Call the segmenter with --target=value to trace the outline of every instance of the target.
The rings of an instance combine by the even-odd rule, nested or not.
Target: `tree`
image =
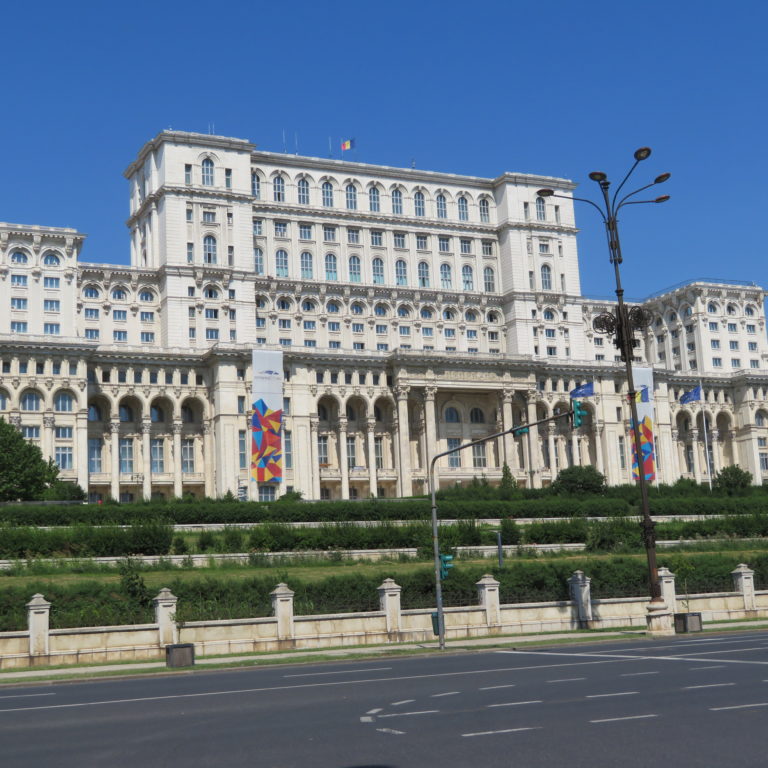
[[[42,497],[44,500],[63,501],[84,501],[86,498],[86,493],[77,483],[56,479],[43,493]]]
[[[559,495],[588,494],[604,494],[606,486],[606,480],[604,475],[599,472],[591,465],[585,466],[575,466],[564,469],[560,472],[552,485],[553,492]]]
[[[509,467],[506,462],[503,465],[502,476],[499,488],[499,498],[502,500],[509,500],[513,498],[517,485]]]
[[[57,479],[59,471],[55,463],[51,460],[46,461],[38,447],[24,439],[19,431],[0,418],[0,501],[33,500],[41,499],[44,491]]]
[[[752,481],[752,474],[742,469],[737,465],[724,467],[715,477],[714,482],[714,488],[719,491],[731,496],[736,495],[742,495],[746,493],[751,485]]]

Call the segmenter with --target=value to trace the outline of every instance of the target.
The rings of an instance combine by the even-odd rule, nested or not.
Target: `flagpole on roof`
[[[705,400],[704,396],[702,379],[701,378],[699,383],[700,395],[700,405],[702,418],[705,453],[705,458],[706,462],[709,487],[710,491],[712,491],[712,471],[709,452],[707,425],[706,415],[704,409],[704,404]]]

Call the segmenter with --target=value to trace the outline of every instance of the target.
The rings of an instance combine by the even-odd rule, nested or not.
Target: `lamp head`
[[[603,172],[598,171],[594,171],[589,174],[589,178],[594,181],[598,182],[602,182],[607,179],[607,175]]]
[[[652,202],[658,203],[662,203],[667,201],[671,198],[670,197],[669,195],[665,195],[658,197]]]
[[[663,173],[655,178],[654,180],[654,184],[658,184],[666,182],[670,177],[672,175],[669,173]]]
[[[549,197],[554,195],[555,194],[553,189],[545,188],[544,188],[537,191],[537,195],[540,197]]]
[[[651,154],[652,150],[648,147],[642,147],[635,151],[634,156],[635,160],[639,162],[644,160],[648,158]]]

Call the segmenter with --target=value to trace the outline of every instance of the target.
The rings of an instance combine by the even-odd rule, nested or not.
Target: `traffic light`
[[[529,430],[528,427],[523,427],[515,429],[512,431],[513,436],[519,436],[524,434],[528,434]]]
[[[585,406],[577,400],[573,400],[572,423],[572,428],[577,428],[581,426],[584,418],[587,413]]]
[[[451,561],[454,559],[452,555],[440,555],[440,577],[442,581],[447,578],[450,569],[454,567]]]

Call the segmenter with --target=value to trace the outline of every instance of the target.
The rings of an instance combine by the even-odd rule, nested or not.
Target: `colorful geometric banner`
[[[251,479],[257,482],[273,482],[278,483],[282,481],[282,457],[281,434],[283,395],[283,372],[282,351],[271,351],[253,350],[252,357],[252,407],[251,430],[252,436],[250,473]]]
[[[652,482],[656,479],[654,440],[654,423],[653,368],[632,366],[633,378],[636,391],[636,406],[639,425],[640,444],[643,472],[647,482]],[[635,448],[634,428],[630,428],[630,439],[632,451],[632,476],[635,481],[639,479],[637,454]]]

